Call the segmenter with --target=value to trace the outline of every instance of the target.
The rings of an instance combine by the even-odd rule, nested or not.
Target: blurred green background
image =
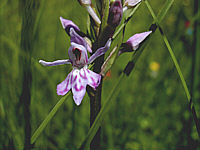
[[[27,16],[23,10],[23,1],[0,0],[0,111],[0,150],[22,150],[24,146],[25,136],[24,128],[25,124],[23,111],[24,105],[20,98],[23,91],[24,71],[29,68],[32,75],[30,113],[32,134],[37,128],[53,107],[61,97],[56,95],[56,85],[65,79],[71,69],[70,65],[51,67],[43,67],[38,62],[39,59],[50,61],[69,58],[67,51],[70,45],[70,40],[63,29],[59,19],[60,16],[73,21],[84,32],[86,32],[87,19],[88,15],[85,9],[80,6],[77,1],[64,0],[50,1],[38,1],[33,10],[31,15],[26,18],[33,27],[28,37],[30,37],[29,45],[31,54],[23,49],[22,35],[26,32],[22,32],[23,23],[22,16]],[[176,70],[159,32],[157,30],[147,47],[138,61],[135,69],[126,81],[119,87],[121,90],[105,118],[102,125],[102,149],[111,150],[200,150],[200,144],[198,136],[191,114],[188,110],[188,102]],[[34,145],[33,149],[38,150],[74,150],[78,148],[84,139],[89,129],[89,114],[90,106],[87,93],[80,106],[76,106],[71,96],[64,104],[42,133]],[[193,1],[187,0],[175,0],[174,4],[161,24],[168,38],[180,65],[189,88],[191,88],[192,82],[191,71],[192,73],[192,53],[194,29],[193,26],[194,17],[193,10]],[[125,41],[135,33],[147,31],[153,20],[145,4],[143,2],[137,11],[127,25],[124,40]],[[103,89],[102,102],[106,99],[130,57],[130,53],[126,53],[119,57],[109,73],[104,80]],[[150,3],[157,14],[164,4],[165,0],[152,0]],[[194,101],[198,116],[200,113],[200,102]],[[31,64],[27,66],[23,63],[26,57],[31,57]],[[199,100],[199,92],[196,90],[196,96]]]

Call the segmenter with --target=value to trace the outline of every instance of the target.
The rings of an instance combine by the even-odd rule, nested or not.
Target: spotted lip
[[[81,57],[81,50],[77,49],[79,48],[74,48],[73,51],[72,51],[76,58],[76,60],[80,61]]]

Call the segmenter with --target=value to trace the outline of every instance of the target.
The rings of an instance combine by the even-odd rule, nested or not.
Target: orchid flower
[[[70,90],[72,90],[74,102],[78,105],[80,105],[86,91],[86,86],[88,85],[95,89],[97,88],[100,83],[101,77],[102,76],[88,69],[88,64],[92,63],[96,58],[104,54],[109,48],[111,43],[111,39],[108,40],[104,47],[99,48],[88,60],[87,50],[91,51],[89,50],[86,41],[74,30],[79,30],[79,29],[72,21],[61,18],[60,18],[64,29],[69,31],[69,33],[71,40],[71,46],[70,46],[68,51],[69,59],[63,60],[59,60],[51,62],[47,62],[43,60],[40,60],[39,63],[40,63],[44,66],[53,66],[67,64],[72,64],[72,70],[68,75],[64,81],[57,85],[57,94],[60,95],[65,95]]]
[[[121,47],[118,54],[119,55],[124,52],[131,52],[137,50],[141,42],[142,43],[152,32],[153,31],[148,31],[146,32],[138,33],[129,38],[126,42],[127,43],[122,43]]]

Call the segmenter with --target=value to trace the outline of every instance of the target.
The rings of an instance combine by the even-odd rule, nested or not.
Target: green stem
[[[109,97],[108,97],[103,106],[101,109],[101,110],[96,118],[89,131],[84,141],[79,150],[83,150],[87,148],[98,130],[100,125],[103,118],[103,117],[107,111],[111,104],[111,100],[115,99],[116,98],[118,94],[117,94],[120,90],[119,86],[124,80],[124,76],[125,78],[124,74],[122,74],[119,79],[118,81],[112,90]]]
[[[34,144],[37,139],[41,133],[50,121],[61,106],[68,97],[70,94],[70,92],[68,92],[65,96],[61,98],[58,102],[53,108],[51,111],[40,125],[36,130],[31,138],[31,144]]]

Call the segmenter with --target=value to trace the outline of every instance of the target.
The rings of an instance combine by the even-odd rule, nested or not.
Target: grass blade
[[[161,27],[160,27],[158,18],[156,17],[154,12],[152,8],[147,0],[145,0],[145,2],[152,16],[158,27],[165,44],[169,52],[174,64],[179,76],[185,92],[187,97],[188,102],[190,107],[189,107],[191,112],[192,112],[193,119],[194,119],[197,130],[199,136],[200,138],[200,123],[196,113],[196,111],[192,100],[191,97],[190,93],[185,80],[182,72],[179,65],[174,53],[168,40]]]
[[[51,111],[40,125],[36,130],[31,138],[31,144],[34,144],[37,139],[41,133],[53,117],[60,107],[68,97],[70,94],[70,92],[68,93],[58,101],[56,105],[55,105]]]
[[[159,23],[163,20],[166,15],[168,11],[171,7],[174,2],[174,0],[167,0],[164,5],[162,10],[159,12],[157,17],[159,22],[157,23]]]

